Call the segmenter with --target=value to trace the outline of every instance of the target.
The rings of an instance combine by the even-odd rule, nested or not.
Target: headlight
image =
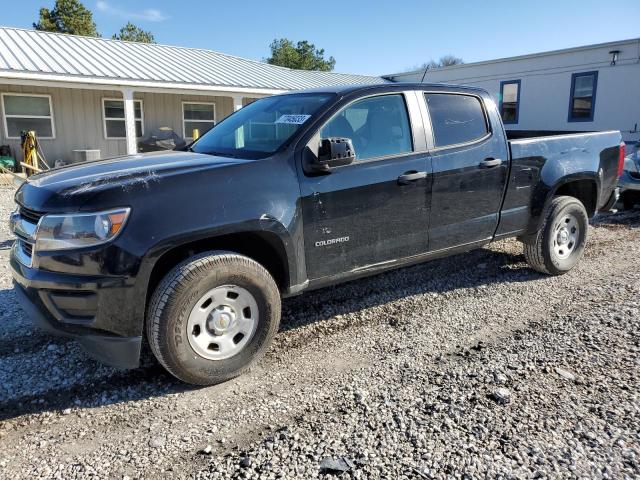
[[[130,208],[122,208],[102,212],[82,214],[56,215],[46,215],[40,220],[37,230],[35,247],[37,251],[64,250],[74,249],[99,245],[113,240],[123,228],[130,213]]]

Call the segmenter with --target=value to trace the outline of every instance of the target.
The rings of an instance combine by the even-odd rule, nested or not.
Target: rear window
[[[435,139],[435,147],[442,147],[470,142],[481,138],[487,135],[488,131],[484,110],[479,98],[474,96],[454,94],[426,93],[425,96],[428,107]]]

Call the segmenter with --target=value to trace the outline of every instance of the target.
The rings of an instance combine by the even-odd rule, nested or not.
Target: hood
[[[34,210],[47,211],[69,210],[70,206],[79,209],[91,196],[108,191],[131,192],[135,190],[148,189],[170,177],[198,172],[252,162],[252,160],[230,158],[187,152],[165,151],[118,157],[62,167],[30,177],[16,193],[16,202]]]

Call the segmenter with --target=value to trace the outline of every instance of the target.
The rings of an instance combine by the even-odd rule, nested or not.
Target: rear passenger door
[[[485,99],[476,94],[435,91],[424,93],[433,136],[433,146],[431,153],[433,170],[432,203],[430,222],[430,250],[435,251],[488,240],[493,236],[498,223],[500,210],[507,178],[508,153],[494,103],[485,104]]]

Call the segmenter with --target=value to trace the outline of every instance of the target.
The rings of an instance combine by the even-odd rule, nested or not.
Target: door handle
[[[502,159],[492,158],[487,158],[480,162],[480,168],[492,168],[501,165],[502,161]]]
[[[399,185],[407,185],[411,183],[421,179],[426,178],[428,172],[424,171],[420,172],[413,170],[405,173],[399,176],[397,180]]]

